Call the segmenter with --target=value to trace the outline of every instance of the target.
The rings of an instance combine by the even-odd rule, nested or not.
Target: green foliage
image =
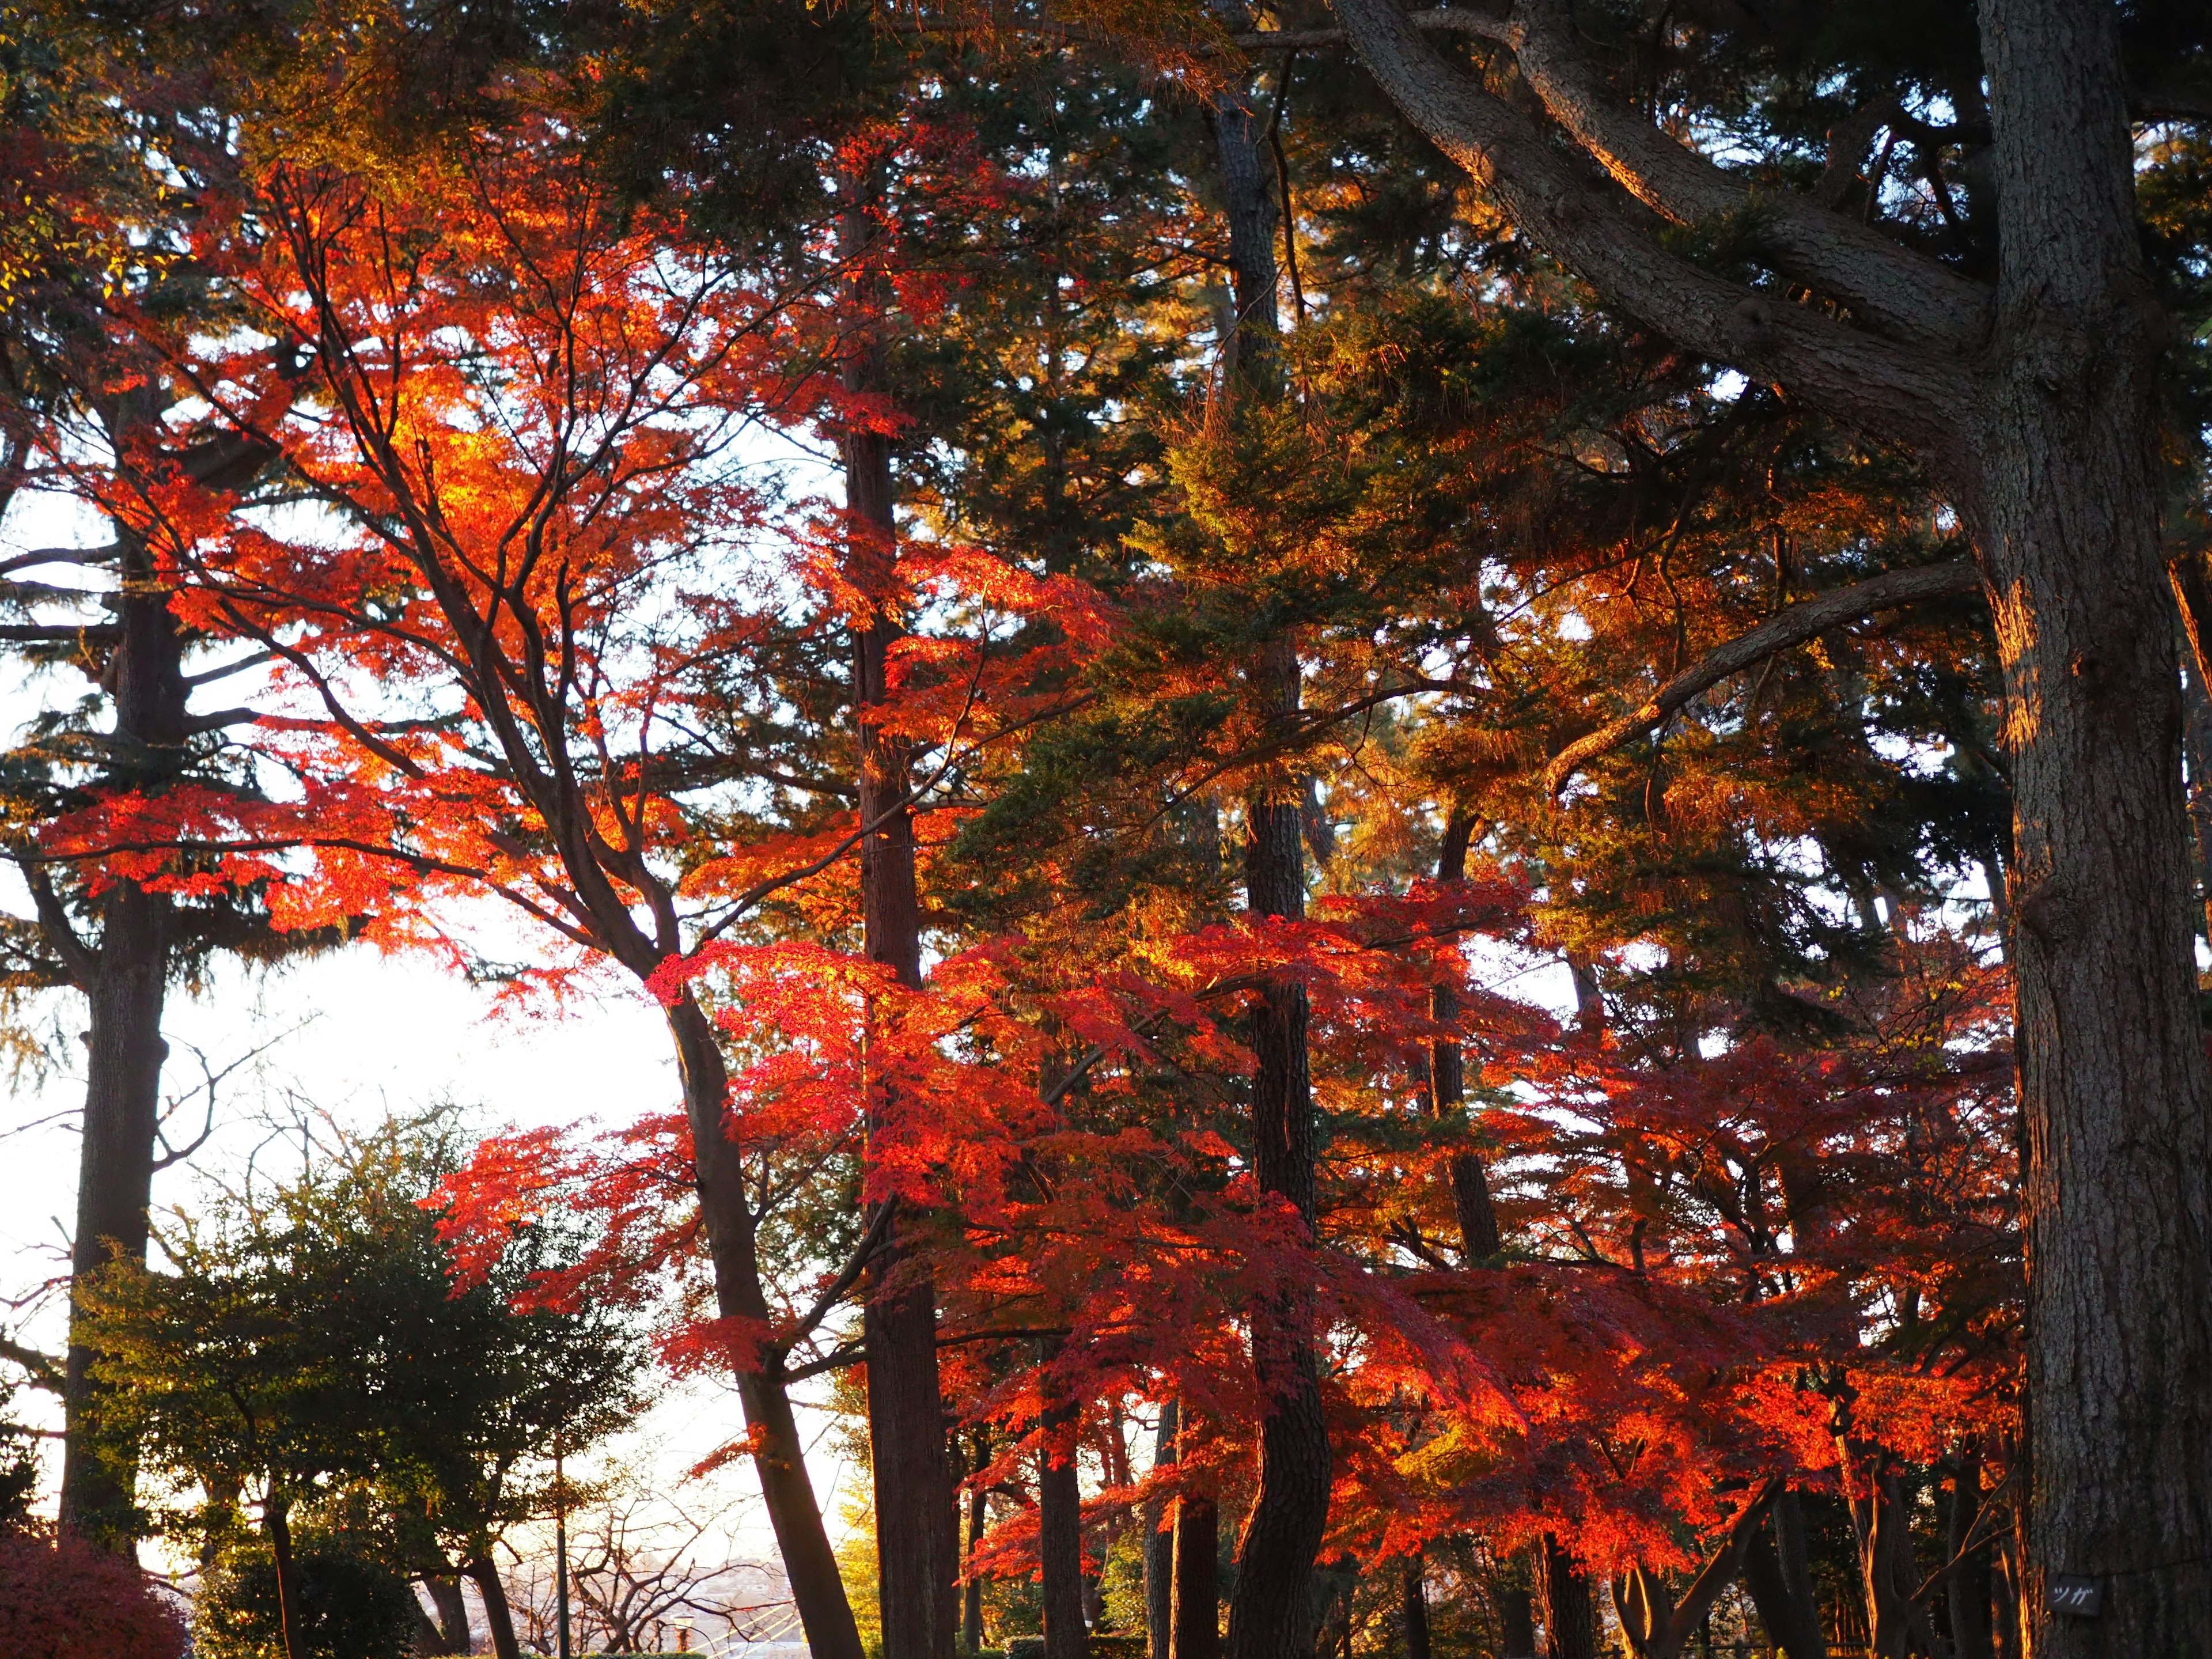
[[[166,1530],[216,1547],[234,1547],[253,1508],[265,1528],[275,1516],[343,1516],[359,1549],[372,1529],[390,1573],[441,1571],[487,1553],[504,1528],[543,1510],[555,1449],[576,1454],[630,1421],[642,1404],[643,1352],[623,1315],[604,1308],[517,1310],[540,1275],[569,1262],[583,1242],[544,1229],[520,1233],[483,1283],[457,1292],[427,1196],[461,1151],[448,1121],[436,1117],[388,1122],[286,1185],[228,1193],[160,1233],[173,1272],[116,1263],[82,1293],[104,1379],[103,1428],[117,1443],[140,1445],[149,1472],[167,1483]]]
[[[411,1651],[416,1621],[414,1592],[372,1540],[343,1532],[301,1534],[293,1545],[294,1602],[299,1659],[401,1659]],[[284,1659],[275,1559],[267,1547],[257,1540],[240,1543],[225,1553],[210,1575],[194,1608],[194,1653],[201,1659]]]

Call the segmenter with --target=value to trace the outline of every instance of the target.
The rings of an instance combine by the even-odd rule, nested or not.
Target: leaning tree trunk
[[[2136,241],[2130,132],[2112,8],[2100,0],[1981,0],[2001,219],[2000,308],[1993,360],[1976,417],[1979,488],[1969,505],[1987,579],[2006,683],[2015,810],[2014,886],[2020,1085],[2027,1127],[2028,1550],[2020,1600],[2036,1659],[2212,1651],[2212,1097],[2197,996],[2186,816],[2181,790],[2179,691],[2157,518],[2155,361],[2164,340]],[[2103,1607],[2094,1619],[2052,1614],[2048,1591],[2060,1574],[2094,1579]]]
[[[864,1328],[884,1659],[950,1659],[958,1620],[958,1539],[936,1351],[936,1295],[928,1264],[911,1249],[907,1218],[895,1213],[872,1270]],[[887,653],[898,632],[895,620],[881,616],[854,638],[854,690],[859,739],[858,810],[863,830],[860,851],[864,945],[869,960],[890,966],[902,986],[921,987],[921,921],[908,756],[902,743],[882,731],[879,713],[888,700]],[[857,589],[887,602],[896,550],[895,495],[889,439],[854,426],[842,435],[851,577]],[[862,320],[844,363],[844,384],[850,392],[880,395],[885,381],[884,343],[872,319],[879,308],[879,285],[865,274],[855,278],[854,310]],[[862,271],[871,233],[866,212],[855,209],[842,224],[845,251]],[[871,1103],[872,1135],[896,1119],[896,1102],[883,1097]]]
[[[805,1460],[805,1444],[797,1425],[779,1357],[738,1355],[736,1364],[739,1400],[753,1443],[752,1459],[806,1642],[813,1659],[864,1659],[861,1642]],[[771,1315],[763,1287],[740,1152],[724,1129],[728,1090],[726,1070],[712,1024],[687,991],[667,1010],[694,1145],[694,1161],[702,1219],[714,1273],[718,1315],[759,1329],[770,1323]]]
[[[470,1562],[466,1574],[477,1586],[484,1610],[494,1659],[522,1659],[522,1650],[514,1628],[511,1607],[495,1562],[487,1555]]]
[[[167,1049],[161,1034],[175,924],[173,901],[121,880],[100,901],[100,939],[90,948],[79,942],[57,908],[42,918],[88,997],[87,1079],[71,1271],[76,1284],[112,1261],[145,1261],[160,1114],[160,1076]],[[182,636],[142,543],[118,525],[123,592],[117,602],[119,636],[106,670],[115,708],[110,783],[124,787],[155,788],[174,775],[189,734]],[[65,1436],[60,1515],[64,1528],[104,1547],[127,1552],[135,1546],[135,1449],[105,1439],[98,1426],[91,1352],[73,1310],[65,1375]]]

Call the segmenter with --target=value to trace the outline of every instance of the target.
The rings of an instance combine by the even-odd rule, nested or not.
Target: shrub
[[[9,1659],[179,1659],[185,1649],[185,1628],[181,1612],[132,1561],[100,1551],[73,1539],[56,1540],[30,1529],[0,1532],[0,1631],[7,1633]]]

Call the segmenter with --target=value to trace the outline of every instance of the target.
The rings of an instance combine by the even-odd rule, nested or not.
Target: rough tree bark
[[[913,1253],[906,1218],[895,1213],[872,1267],[864,1323],[884,1659],[951,1659],[959,1611],[957,1590],[958,1545],[936,1352],[936,1296],[927,1263]],[[860,757],[858,809],[863,830],[860,853],[865,951],[871,961],[889,965],[903,986],[921,985],[921,933],[908,762],[903,745],[884,732],[875,712],[887,702],[886,659],[898,627],[887,615],[855,632],[853,672]],[[842,436],[852,577],[863,592],[883,592],[896,558],[895,490],[889,438],[880,432],[849,427]],[[842,379],[849,392],[879,395],[885,385],[884,346],[878,328],[860,326],[846,354]],[[857,207],[841,222],[843,249],[858,270],[854,310],[865,319],[880,310],[877,288],[862,264],[871,234],[867,215]],[[895,1101],[872,1102],[872,1133],[880,1132],[897,1113]],[[856,198],[868,186],[854,180]]]
[[[2017,1009],[2021,1088],[2027,1127],[2029,1462],[2021,1610],[2037,1656],[2212,1651],[2212,1091],[2196,1010],[2191,876],[2179,765],[2180,704],[2154,495],[2154,369],[2166,331],[2143,271],[2134,215],[2132,140],[2113,8],[2100,0],[1979,0],[2000,229],[1997,282],[1982,286],[1803,194],[1755,188],[1686,148],[1606,88],[1580,54],[1566,0],[1525,0],[1474,25],[1512,54],[1525,82],[1571,145],[1437,54],[1391,0],[1331,0],[1349,39],[1397,106],[1474,176],[1521,229],[1641,319],[1843,420],[1914,447],[1947,488],[1975,539],[2003,662],[2014,793]],[[1759,256],[1775,274],[1844,308],[1794,305],[1701,268],[1668,244],[1665,225],[1756,220]],[[2047,1581],[2059,1572],[2097,1579],[2104,1609],[2094,1621],[2052,1614]]]
[[[1536,1548],[1539,1589],[1542,1603],[1549,1659],[1601,1659],[1593,1580],[1577,1559],[1553,1534],[1545,1534]]]

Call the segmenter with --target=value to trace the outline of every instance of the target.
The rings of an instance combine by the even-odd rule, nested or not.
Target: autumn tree
[[[2202,1366],[2212,1334],[2199,1266],[2181,1242],[2208,1200],[2194,1171],[2203,1168],[2208,1083],[2195,1010],[2179,775],[2179,684],[2160,532],[2158,364],[2170,337],[2137,230],[2134,121],[2194,118],[2151,76],[2201,56],[2203,43],[2181,17],[2073,2],[1875,22],[1861,36],[1834,37],[1814,14],[1740,27],[1718,19],[1662,23],[1659,61],[1621,52],[1629,20],[1601,25],[1615,64],[1652,62],[1640,98],[1621,96],[1607,64],[1576,39],[1567,7],[1531,4],[1449,22],[1476,35],[1487,67],[1516,76],[1529,98],[1516,104],[1380,0],[1346,0],[1333,9],[1370,71],[1518,225],[1618,303],[1720,362],[1913,451],[1941,481],[1974,540],[2002,650],[2014,800],[2016,943],[2031,1201],[2029,1261],[2033,1466],[2026,1588],[2038,1646],[2188,1646],[2212,1626],[2201,1569],[2136,1573],[2134,1540],[2177,1540],[2166,1560],[2203,1555],[2203,1522],[2173,1473],[2201,1462],[2203,1414],[2182,1401],[2180,1377]],[[1781,86],[1833,86],[1812,122],[1784,117],[1742,162],[1721,162],[1681,142],[1646,112],[1713,111],[1728,122],[1734,91],[1713,100],[1722,64],[1757,64]],[[2042,1590],[2051,1573],[2131,1571],[2097,1627],[2053,1619]],[[2192,1148],[2150,1174],[2121,1150],[2144,1139]],[[1742,225],[1702,258],[1672,228]],[[2075,1276],[2067,1264],[2119,1259],[2135,1264],[2118,1278]],[[2146,1226],[2174,1229],[2166,1243],[2114,1255]],[[2121,1413],[2118,1401],[2155,1396],[2170,1402],[2147,1418]],[[2108,708],[2149,711],[2115,741]]]

